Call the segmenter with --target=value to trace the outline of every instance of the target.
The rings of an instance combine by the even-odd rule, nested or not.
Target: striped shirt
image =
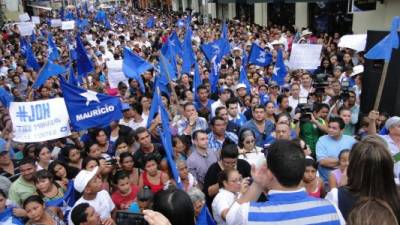
[[[268,201],[259,203],[255,202],[247,203],[241,205],[236,203],[232,206],[227,215],[227,225],[248,225],[267,224],[276,225],[280,224],[291,225],[315,224],[328,225],[339,225],[346,224],[339,210],[329,201],[308,196],[308,195],[304,189],[300,189],[296,191],[270,191],[268,195]]]
[[[229,139],[235,144],[239,143],[238,142],[238,138],[237,135],[231,132],[226,131],[225,134],[225,138],[222,142],[216,138],[213,132],[210,132],[208,135],[208,149],[214,152],[217,152],[222,149],[223,142],[228,138]]]

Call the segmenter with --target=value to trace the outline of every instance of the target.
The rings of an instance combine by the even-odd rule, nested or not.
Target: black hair
[[[208,91],[207,87],[206,86],[202,84],[203,85],[198,86],[196,90],[197,93],[201,92],[199,91],[202,90],[207,90]]]
[[[99,160],[95,158],[88,156],[86,157],[82,160],[82,169],[85,169],[87,165],[90,161],[96,161],[96,162],[99,166]]]
[[[174,225],[195,225],[194,212],[193,204],[189,196],[185,191],[177,189],[171,189],[173,188],[167,190],[161,191],[155,195],[154,200],[153,210],[161,213]]]
[[[135,135],[134,136],[137,141],[138,141],[138,135],[145,132],[149,133],[147,129],[143,127],[140,127],[135,130]]]
[[[1,189],[0,190],[0,195],[4,197],[5,198],[7,198],[7,196],[5,192]]]
[[[143,157],[143,167],[145,167],[146,163],[150,161],[154,161],[158,164],[160,163],[156,156],[154,155],[156,154],[151,153],[146,155]]]
[[[86,154],[89,154],[90,153],[90,149],[93,145],[97,145],[97,142],[93,141],[88,141],[84,143],[85,150]]]
[[[183,105],[183,110],[187,110],[186,109],[187,106],[191,106],[195,107],[195,106],[192,102],[188,102]]]
[[[222,159],[227,158],[237,158],[239,154],[237,146],[233,144],[230,144],[223,146],[221,152],[220,158]]]
[[[317,170],[318,166],[317,168],[317,162],[315,160],[308,158],[306,158],[305,161],[305,167],[307,167],[311,166],[315,169]]]
[[[119,145],[123,144],[121,143],[126,143],[128,146],[128,142],[124,136],[119,136],[113,145],[113,149],[115,153]]]
[[[314,112],[318,112],[322,110],[324,108],[328,109],[329,110],[330,108],[328,104],[324,103],[317,103],[313,105],[314,109]]]
[[[222,170],[218,175],[218,181],[219,187],[224,187],[224,183],[222,182],[227,181],[228,181],[229,177],[229,176],[232,172],[236,171],[238,172],[237,170],[233,169],[224,169],[226,170]]]
[[[338,155],[338,159],[340,160],[341,156],[346,153],[350,153],[350,150],[348,149],[343,149],[343,151],[342,149]]]
[[[81,153],[77,147],[74,145],[72,144],[68,144],[64,146],[61,150],[62,159],[67,162],[71,161],[69,159],[69,155],[72,150],[77,149],[80,153],[81,155]],[[82,158],[82,155],[81,156]]]
[[[85,212],[88,207],[89,209],[90,205],[87,203],[80,203],[73,208],[71,212],[71,219],[74,225],[79,225],[82,223],[87,222],[87,216],[88,216],[86,212]]]
[[[342,130],[345,128],[345,124],[342,118],[338,117],[332,117],[331,119],[330,117],[328,124],[333,123],[338,123],[341,131]]]
[[[204,130],[198,130],[194,131],[192,135],[192,139],[195,140],[197,139],[197,137],[200,133],[208,135],[206,134],[208,133]]]
[[[129,152],[124,152],[120,154],[119,159],[120,164],[122,164],[123,160],[128,157],[131,157],[133,160],[133,155]]]
[[[40,154],[41,150],[45,148],[49,149],[47,145],[40,144],[36,144],[35,147],[35,155],[36,159],[38,159]]]
[[[210,122],[211,126],[214,126],[217,120],[220,120],[225,122],[225,121],[222,117],[216,116],[212,118]]]
[[[113,182],[116,186],[118,183],[118,181],[123,179],[128,178],[129,180],[129,174],[127,172],[123,171],[117,171],[113,176]]]
[[[131,108],[139,114],[141,115],[143,111],[143,108],[141,103],[137,102],[131,104]]]
[[[26,205],[32,202],[36,202],[42,205],[44,205],[44,201],[43,201],[42,197],[41,197],[38,195],[32,195],[30,196],[24,200],[23,205],[24,210],[26,206]]]
[[[257,109],[263,109],[261,110],[265,111],[265,109],[263,105],[259,104],[255,105],[252,109],[252,113],[253,112]],[[264,105],[266,106],[269,102],[268,102]]]
[[[236,97],[232,97],[227,100],[225,106],[226,104],[226,108],[229,108],[229,105],[234,104],[238,104],[238,101]]]
[[[282,95],[278,95],[277,99],[277,103],[280,105],[282,102],[284,98],[289,98],[285,95],[281,94]]]
[[[40,170],[36,172],[33,179],[34,183],[36,183],[40,180],[47,179],[49,179],[51,183],[52,182],[54,181],[54,177],[53,174],[48,171],[43,169],[44,170]]]
[[[299,145],[291,141],[285,140],[278,140],[270,146],[268,150],[267,161],[267,165],[269,169],[274,175],[277,179],[280,184],[285,187],[297,187],[304,175],[305,167],[305,157],[303,151]]]
[[[215,111],[215,115],[218,116],[221,110],[222,111],[224,109],[226,109],[226,107],[224,106],[220,106],[216,108]]]
[[[30,157],[25,157],[20,161],[19,166],[27,164],[31,164],[31,165],[35,166],[35,162],[36,163],[34,159]]]

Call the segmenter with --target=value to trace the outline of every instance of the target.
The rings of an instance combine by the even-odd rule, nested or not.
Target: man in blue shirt
[[[316,145],[316,155],[319,166],[318,170],[325,183],[328,182],[328,178],[331,171],[339,166],[339,161],[338,156],[341,151],[345,149],[351,149],[356,142],[356,140],[351,136],[343,134],[345,124],[342,118],[338,117],[334,117],[329,120],[328,125],[328,134],[320,137]]]
[[[253,130],[255,134],[256,142],[256,146],[263,147],[264,147],[265,140],[268,138],[274,129],[274,124],[270,121],[265,119],[265,113],[266,115],[265,108],[261,105],[257,105],[253,107],[252,111],[253,119],[250,120],[246,122],[243,126],[241,130],[247,128]]]

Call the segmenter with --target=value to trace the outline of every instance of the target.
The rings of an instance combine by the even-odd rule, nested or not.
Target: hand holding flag
[[[259,46],[259,45],[256,44],[254,42],[251,47],[250,54],[249,53],[248,63],[264,67],[268,66],[271,63],[272,59],[272,54]]]

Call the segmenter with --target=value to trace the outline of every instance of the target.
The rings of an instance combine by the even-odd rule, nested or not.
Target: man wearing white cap
[[[116,225],[111,217],[111,216],[115,208],[115,206],[108,192],[102,189],[102,181],[98,174],[98,167],[95,167],[92,171],[85,170],[81,170],[75,178],[74,183],[74,187],[78,192],[82,193],[82,197],[78,199],[73,208],[78,205],[82,203],[87,203],[94,208],[99,215],[103,225]],[[69,225],[74,225],[71,219],[71,215],[69,215],[68,222]]]
[[[399,178],[400,176],[400,117],[396,116],[393,116],[387,120],[385,124],[385,128],[388,132],[388,134],[384,135],[379,135],[380,137],[384,139],[387,144],[389,150],[391,154],[394,159],[394,172],[396,177]],[[368,129],[369,134],[376,134],[376,122],[379,116],[379,112],[375,111],[371,111],[368,116],[370,120],[370,121]]]

